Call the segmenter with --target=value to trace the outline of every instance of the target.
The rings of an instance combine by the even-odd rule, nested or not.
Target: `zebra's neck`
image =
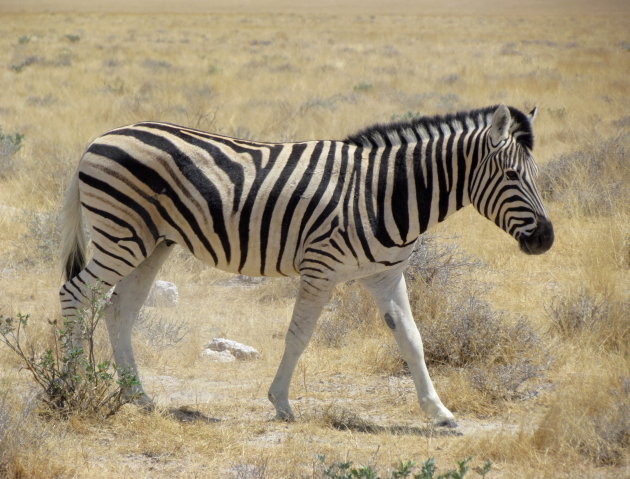
[[[484,109],[465,114],[461,113],[445,117],[423,118],[409,122],[375,126],[359,133],[348,140],[366,149],[371,159],[368,163],[375,171],[372,176],[368,170],[367,184],[378,178],[376,191],[372,195],[379,212],[375,215],[379,224],[371,225],[381,243],[392,246],[410,243],[429,228],[470,203],[469,180],[478,160],[483,154],[485,133],[490,121],[492,109]]]

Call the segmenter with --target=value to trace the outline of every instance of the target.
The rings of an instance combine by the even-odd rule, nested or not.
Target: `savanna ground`
[[[433,456],[442,470],[471,454],[475,466],[489,459],[495,465],[488,477],[627,477],[630,428],[629,294],[630,286],[630,178],[628,156],[630,125],[630,17],[625,3],[584,4],[528,2],[483,3],[477,11],[464,1],[425,10],[421,1],[406,15],[400,0],[396,14],[385,14],[385,5],[344,2],[338,9],[286,3],[231,6],[218,1],[217,14],[200,13],[204,2],[184,2],[180,14],[165,13],[165,2],[153,2],[154,12],[138,14],[140,2],[110,2],[106,12],[89,13],[70,2],[6,1],[0,10],[0,315],[31,314],[30,337],[42,349],[50,334],[47,320],[59,317],[58,212],[63,191],[87,142],[108,129],[139,120],[162,120],[245,138],[279,141],[342,137],[374,122],[469,109],[503,102],[524,109],[538,105],[536,157],[541,169],[540,182],[556,232],[555,246],[538,258],[522,255],[512,239],[468,208],[435,229],[420,251],[408,281],[432,376],[443,401],[457,416],[462,436],[429,427],[388,331],[376,317],[370,301],[357,285],[340,287],[296,373],[290,394],[299,420],[292,424],[273,422],[266,392],[280,357],[292,307],[294,284],[286,279],[246,285],[177,251],[159,276],[179,285],[180,303],[175,309],[146,308],[134,336],[141,376],[160,408],[149,414],[129,405],[107,420],[76,415],[64,420],[42,416],[31,377],[9,349],[0,344],[0,474],[9,477],[212,477],[259,478],[321,477],[318,454],[326,455],[326,463],[349,460],[387,471],[400,459],[420,462]],[[200,355],[204,343],[221,335],[259,348],[263,358],[253,362],[212,363]],[[164,411],[184,407],[200,412],[196,420],[182,421]],[[101,331],[98,348],[109,350]]]

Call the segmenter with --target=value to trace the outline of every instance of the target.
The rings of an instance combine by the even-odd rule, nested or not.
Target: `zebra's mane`
[[[480,109],[444,115],[440,115],[415,118],[409,121],[396,122],[385,124],[380,123],[363,129],[356,133],[348,136],[345,141],[352,144],[359,145],[382,144],[386,137],[393,144],[400,142],[401,138],[405,138],[410,130],[418,132],[422,130],[430,133],[433,129],[439,131],[442,125],[448,125],[454,130],[460,130],[467,127],[471,122],[477,126],[489,125],[493,115],[498,105]],[[511,118],[510,132],[517,142],[529,150],[533,149],[534,143],[534,137],[531,123],[528,116],[514,107],[509,107]]]

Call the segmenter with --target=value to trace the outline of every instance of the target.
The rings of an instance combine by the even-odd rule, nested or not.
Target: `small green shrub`
[[[0,178],[6,176],[12,172],[15,166],[14,161],[14,155],[23,147],[24,135],[20,133],[8,134],[3,133],[0,127]]]
[[[41,388],[40,400],[48,407],[50,412],[68,416],[72,414],[84,414],[103,418],[115,414],[125,403],[134,398],[124,393],[138,383],[137,377],[119,370],[119,380],[115,379],[116,366],[108,360],[99,358],[95,346],[95,334],[102,312],[108,303],[102,285],[95,285],[88,293],[89,304],[74,320],[48,321],[52,328],[52,346],[42,351],[36,352],[32,343],[25,337],[29,322],[29,316],[20,314],[16,318],[0,316],[0,341],[6,345],[19,357],[25,368],[30,371],[34,380]],[[71,348],[71,334],[75,327],[80,328],[84,346],[77,349]]]
[[[15,72],[16,73],[21,73],[26,67],[34,64],[41,60],[39,58],[35,56],[29,56],[23,60],[18,63],[13,64],[10,66],[11,70]]]
[[[361,82],[353,86],[353,90],[357,92],[367,92],[373,89],[373,85],[370,83],[365,82]]]
[[[424,116],[419,112],[415,111],[407,111],[406,113],[398,114],[392,114],[390,118],[391,122],[408,122],[420,117]]]
[[[461,461],[457,461],[457,468],[435,476],[437,469],[434,458],[428,458],[420,467],[419,471],[417,465],[414,461],[400,461],[395,469],[391,470],[388,475],[380,476],[378,471],[369,466],[365,466],[353,467],[352,461],[344,462],[336,462],[328,466],[325,463],[326,457],[319,454],[318,459],[322,466],[320,477],[331,479],[402,479],[406,478],[417,479],[462,479],[466,476],[470,469],[469,463],[473,460],[471,456]],[[486,461],[483,465],[475,468],[474,471],[483,478],[490,472],[492,465],[491,461]]]

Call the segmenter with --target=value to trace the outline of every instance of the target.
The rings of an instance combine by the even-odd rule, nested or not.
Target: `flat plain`
[[[291,424],[275,422],[266,394],[280,357],[296,286],[290,279],[248,282],[197,263],[182,250],[173,255],[158,277],[178,284],[181,302],[174,308],[145,307],[134,337],[141,377],[160,408],[151,414],[129,405],[107,420],[78,415],[59,420],[41,414],[31,376],[13,354],[0,343],[0,476],[18,478],[212,477],[259,478],[323,477],[322,454],[326,464],[348,461],[388,472],[400,459],[421,462],[433,456],[442,472],[471,455],[473,467],[492,460],[491,478],[628,477],[630,437],[630,165],[630,17],[627,2],[605,2],[596,9],[585,2],[482,2],[474,9],[469,2],[448,2],[439,8],[424,2],[320,2],[217,2],[212,10],[205,2],[183,2],[174,13],[167,2],[110,2],[99,10],[85,8],[85,2],[4,1],[0,9],[0,316],[31,315],[30,338],[40,348],[50,333],[47,320],[59,318],[58,215],[63,192],[88,141],[111,128],[141,120],[162,120],[247,139],[281,141],[344,137],[366,126],[505,103],[527,111],[537,105],[535,156],[541,170],[540,183],[556,232],[556,245],[539,258],[522,255],[513,240],[469,207],[430,232],[416,278],[409,281],[414,311],[423,334],[431,374],[442,399],[460,420],[459,433],[432,428],[418,407],[415,392],[386,327],[376,318],[373,304],[357,284],[340,286],[297,370],[290,395],[299,420]],[[228,337],[257,347],[263,357],[249,362],[215,363],[199,354],[212,337]],[[180,417],[168,413],[169,409],[198,412]],[[108,355],[108,345],[100,331],[99,348]]]

